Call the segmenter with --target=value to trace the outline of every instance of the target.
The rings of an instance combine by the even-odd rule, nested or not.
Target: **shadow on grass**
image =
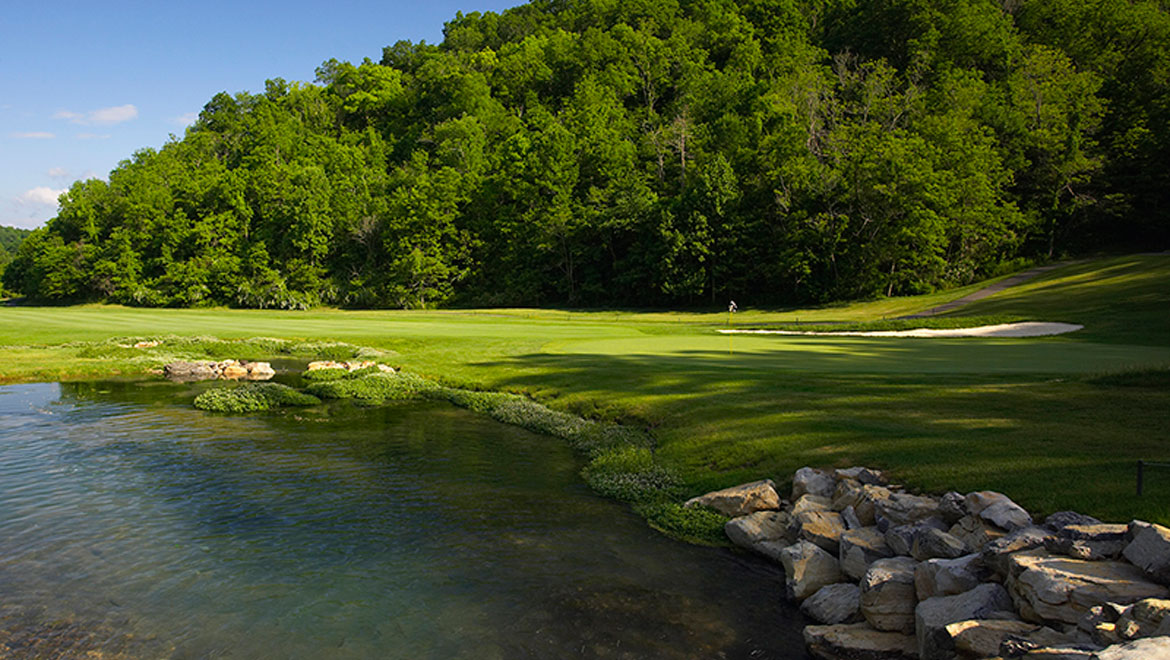
[[[1170,460],[1164,429],[1170,427],[1170,391],[1162,387],[1114,387],[1091,383],[1085,377],[1018,373],[934,373],[915,356],[913,365],[920,373],[851,373],[812,369],[804,371],[741,366],[696,351],[675,359],[646,355],[532,354],[481,365],[505,370],[495,386],[516,390],[565,392],[556,403],[578,413],[653,427],[659,443],[657,458],[679,472],[694,493],[767,476],[783,483],[801,465],[840,466],[862,464],[888,469],[910,487],[934,492],[990,489],[1004,491],[1035,513],[1072,508],[1109,520],[1123,521],[1136,517],[1170,523],[1170,498],[1151,495],[1138,499],[1133,492],[1136,460]],[[816,364],[850,361],[857,371],[857,354],[827,357]]]

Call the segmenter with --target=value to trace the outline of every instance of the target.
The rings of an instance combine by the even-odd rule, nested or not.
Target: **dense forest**
[[[459,14],[446,25],[442,44],[400,42],[384,49],[380,62],[325,62],[314,84],[270,80],[263,92],[215,95],[183,137],[133,154],[104,180],[77,181],[63,198],[59,214],[26,240],[2,277],[5,286],[37,300],[103,300],[138,305],[427,307],[437,305],[701,305],[730,298],[757,305],[903,294],[962,284],[1030,259],[1109,246],[1165,247],[1170,228],[1170,5],[1162,0],[535,0],[500,14]]]
[[[3,271],[16,252],[19,246],[30,233],[30,230],[6,226],[0,226],[0,271]],[[4,290],[0,285],[0,293]]]

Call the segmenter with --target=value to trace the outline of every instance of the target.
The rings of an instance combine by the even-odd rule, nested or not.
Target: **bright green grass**
[[[85,377],[117,371],[142,372],[145,360],[85,358],[78,347],[54,347],[65,342],[101,340],[114,335],[202,335],[342,341],[398,353],[382,361],[454,385],[526,393],[562,411],[649,427],[658,442],[654,459],[680,478],[684,495],[768,476],[784,483],[800,465],[868,464],[891,470],[902,483],[929,491],[997,489],[1040,514],[1069,507],[1119,522],[1136,516],[1170,523],[1170,473],[1147,475],[1147,497],[1133,496],[1135,460],[1169,460],[1170,392],[1162,375],[1170,362],[1170,256],[1148,256],[1106,260],[1062,268],[947,316],[1001,316],[1084,323],[1087,329],[1061,337],[1030,339],[917,339],[745,336],[718,336],[712,326],[726,326],[726,314],[710,314],[501,310],[429,312],[343,311],[148,310],[98,306],[0,309],[0,381]],[[735,315],[735,324],[791,322],[875,321],[932,307],[970,292],[970,288],[941,294],[799,311],[752,311]],[[1107,376],[1127,370],[1143,374],[1136,378]]]

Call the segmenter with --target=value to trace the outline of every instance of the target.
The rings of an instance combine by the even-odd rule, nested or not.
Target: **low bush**
[[[307,393],[325,399],[400,400],[424,396],[440,387],[431,381],[409,374],[373,373],[356,378],[348,378],[314,383],[305,389]]]
[[[669,500],[678,496],[679,481],[667,470],[655,462],[652,451],[646,447],[622,446],[600,453],[582,470],[582,475],[587,483],[600,494],[629,503],[646,503]]]
[[[321,400],[314,396],[300,392],[290,387],[277,383],[245,383],[234,386],[224,386],[210,389],[197,396],[194,402],[195,407],[208,411],[237,413],[268,410],[283,406],[307,406],[319,404]]]
[[[687,508],[676,502],[656,502],[635,506],[637,513],[645,518],[651,527],[678,540],[690,543],[712,546],[721,546],[729,544],[724,527],[729,518],[711,509],[703,507]]]

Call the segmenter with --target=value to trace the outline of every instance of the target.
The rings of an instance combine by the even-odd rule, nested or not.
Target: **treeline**
[[[441,45],[401,42],[385,49],[380,63],[325,62],[314,85],[271,80],[262,94],[216,95],[182,139],[136,153],[103,180],[78,181],[63,198],[60,214],[27,240],[4,274],[4,284],[33,298],[170,305],[422,307],[436,305],[695,305],[733,298],[753,304],[801,302],[918,292],[966,283],[1025,259],[1101,245],[1165,245],[1170,186],[1170,12],[1155,0],[533,0],[501,14],[460,15],[447,24]]]
[[[0,226],[0,273],[4,270],[15,254],[19,246],[23,241],[31,232],[29,230],[6,226]],[[0,295],[4,294],[4,288],[0,284]]]

